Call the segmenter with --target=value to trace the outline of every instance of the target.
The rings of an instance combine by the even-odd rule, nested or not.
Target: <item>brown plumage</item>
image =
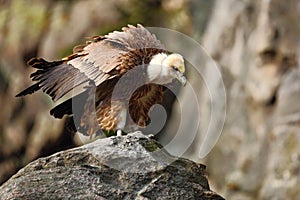
[[[84,103],[81,106],[82,113],[78,118],[78,125],[84,128],[90,136],[99,129],[107,131],[116,130],[120,119],[122,110],[124,106],[129,108],[129,115],[127,115],[126,124],[136,124],[141,127],[145,127],[149,122],[149,113],[151,106],[162,101],[163,93],[163,86],[147,82],[147,78],[145,74],[146,67],[149,63],[154,55],[167,52],[157,38],[141,25],[133,26],[129,25],[128,27],[124,27],[122,32],[115,31],[104,36],[98,36],[92,37],[92,41],[88,41],[85,45],[78,46],[73,49],[73,54],[59,61],[48,62],[41,58],[33,58],[27,64],[38,70],[29,76],[36,83],[18,94],[17,96],[21,96],[30,94],[40,89],[51,97],[55,102],[75,88],[81,88],[81,92],[52,109],[50,112],[54,117],[61,118],[66,114],[70,115],[75,114],[72,109],[72,104],[78,99],[84,99]],[[122,82],[123,86],[115,92],[113,88],[117,85],[118,81]],[[126,78],[124,75],[132,69],[139,69]]]

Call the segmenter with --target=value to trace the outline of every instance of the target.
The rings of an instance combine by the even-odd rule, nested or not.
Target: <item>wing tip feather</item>
[[[39,83],[35,83],[37,84],[32,85],[19,93],[14,97],[21,97],[26,95],[31,94],[35,92],[40,89]]]

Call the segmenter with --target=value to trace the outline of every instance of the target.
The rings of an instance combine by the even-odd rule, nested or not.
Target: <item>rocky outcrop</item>
[[[154,140],[147,137],[138,132],[125,136],[120,136],[101,139],[89,144],[76,148],[60,152],[48,157],[38,159],[27,165],[0,187],[0,198],[3,199],[199,199],[224,199],[210,190],[206,176],[205,166],[186,159],[174,157],[164,150],[161,145]]]

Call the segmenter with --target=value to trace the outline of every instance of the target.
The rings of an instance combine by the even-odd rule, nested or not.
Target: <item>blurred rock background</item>
[[[214,177],[216,187],[223,190],[225,196],[229,199],[298,199],[300,194],[300,187],[296,186],[300,184],[300,120],[300,81],[299,60],[300,2],[295,0],[282,1],[278,0],[263,0],[249,1],[229,0],[223,1],[216,1],[213,14],[210,18],[210,22],[203,37],[203,45],[222,68],[227,88],[227,114],[226,123],[221,137],[217,145],[207,158],[207,164],[210,170],[209,174]],[[204,99],[210,100],[207,95]]]
[[[166,27],[186,34],[200,42],[221,68],[227,92],[227,116],[222,135],[211,153],[203,160],[199,160],[197,156],[200,139],[196,140],[184,156],[206,164],[212,189],[228,199],[296,199],[300,194],[299,183],[300,185],[300,103],[299,44],[300,26],[300,3],[296,0],[217,0],[213,1],[199,0],[114,0],[110,1],[100,0],[70,1],[8,0],[0,0],[0,103],[1,107],[0,118],[0,183],[4,182],[20,168],[38,157],[44,156],[76,146],[71,134],[66,134],[65,121],[52,118],[49,114],[49,109],[54,105],[48,97],[40,92],[25,98],[14,98],[15,94],[30,84],[29,74],[33,71],[25,65],[30,58],[36,56],[51,60],[58,59],[71,53],[73,46],[83,43],[87,36],[104,34],[130,24],[140,23],[146,26]],[[209,95],[204,89],[199,103],[202,116],[207,116],[210,99]],[[204,86],[195,80],[190,80],[200,89]]]

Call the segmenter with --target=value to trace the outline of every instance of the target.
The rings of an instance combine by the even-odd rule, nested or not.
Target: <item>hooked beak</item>
[[[181,73],[180,72],[176,72],[176,77],[179,82],[180,82],[184,87],[187,81],[186,77]]]

